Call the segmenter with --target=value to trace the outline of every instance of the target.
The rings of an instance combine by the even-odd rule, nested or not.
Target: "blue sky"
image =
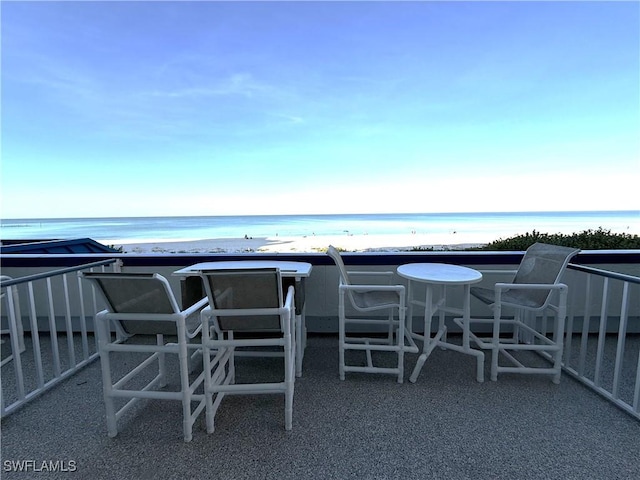
[[[639,209],[640,155],[640,3],[636,2],[432,2],[202,2],[1,2],[2,104],[1,214],[3,218],[259,214],[512,211]]]

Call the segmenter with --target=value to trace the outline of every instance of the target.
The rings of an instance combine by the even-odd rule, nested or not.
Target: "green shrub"
[[[499,239],[484,246],[476,249],[479,250],[486,250],[490,251],[503,250],[516,251],[525,250],[534,243],[539,242],[588,250],[625,249],[640,249],[640,236],[628,234],[615,234],[601,227],[596,230],[587,230],[569,235],[541,233],[534,230],[530,233],[519,235],[505,239]]]

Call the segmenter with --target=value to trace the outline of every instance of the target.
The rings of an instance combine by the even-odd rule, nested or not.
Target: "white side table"
[[[445,313],[451,313],[459,315],[468,320],[470,316],[470,286],[482,280],[482,274],[474,269],[456,265],[433,263],[413,263],[399,266],[396,273],[409,280],[407,296],[409,328],[413,337],[423,340],[423,350],[410,377],[410,381],[415,383],[420,372],[426,360],[434,349],[438,347],[474,356],[477,360],[477,382],[484,382],[484,352],[470,348],[468,332],[464,332],[462,345],[448,343],[446,339]],[[461,309],[447,306],[445,293],[448,286],[463,286],[463,305]],[[424,335],[412,332],[413,311],[414,304],[425,308],[424,323]],[[413,282],[425,283],[426,293],[424,302],[414,298]],[[431,338],[431,327],[432,317],[439,312],[439,325],[437,333]],[[440,286],[440,296],[434,301],[434,286]]]

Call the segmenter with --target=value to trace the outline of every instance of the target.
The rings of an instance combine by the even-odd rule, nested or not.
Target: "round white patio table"
[[[411,382],[415,382],[426,360],[436,347],[456,351],[477,357],[477,382],[484,382],[484,352],[470,348],[468,329],[463,329],[463,340],[462,345],[447,343],[446,336],[445,313],[451,313],[462,316],[463,322],[470,319],[470,286],[482,280],[482,275],[479,271],[466,267],[456,265],[437,263],[413,263],[401,265],[397,269],[397,273],[402,277],[408,279],[408,327],[413,337],[423,341],[423,350],[410,377]],[[461,309],[446,305],[446,288],[452,286],[463,286],[463,304]],[[425,308],[423,335],[413,332],[412,325],[414,304]],[[425,298],[424,302],[414,298],[415,282],[425,284]],[[439,324],[437,333],[431,338],[431,329],[432,317],[439,312]],[[439,287],[439,296],[434,299],[434,287]]]

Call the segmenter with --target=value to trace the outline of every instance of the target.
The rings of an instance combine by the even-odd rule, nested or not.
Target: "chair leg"
[[[405,309],[401,307],[399,310],[399,326],[397,332],[398,359],[398,383],[403,383],[404,375],[404,354],[405,318]]]
[[[500,352],[500,341],[501,319],[501,310],[499,306],[494,308],[494,317],[492,339],[492,348],[491,367],[491,371],[490,376],[492,381],[497,381],[498,371],[498,364]]]
[[[166,387],[167,383],[166,378],[166,357],[164,352],[157,352],[158,364],[158,368],[159,380],[158,387],[162,388]],[[164,345],[164,338],[162,334],[158,334],[156,337],[156,343],[158,347]]]
[[[104,372],[110,368],[108,359],[103,364],[103,385],[105,409],[108,434],[109,437],[114,437],[118,434],[117,427],[116,409],[112,393],[113,391],[111,377],[110,375],[104,376]],[[109,356],[109,352],[105,352],[101,357],[101,358]]]
[[[560,351],[554,355],[554,368],[556,371],[552,378],[552,382],[555,384],[559,384],[560,383],[561,375],[561,362],[562,352]]]
[[[300,315],[295,315],[295,352],[296,372],[296,376],[301,378],[302,374],[302,368],[304,353],[306,346],[306,327],[304,321],[304,312]]]
[[[207,396],[211,401],[210,407],[207,411],[206,424],[207,422],[207,433],[210,434],[215,431],[215,416],[220,405],[225,395],[224,392],[215,392],[210,391]],[[228,384],[228,375],[224,373],[228,365],[228,356],[231,352],[227,352],[225,357],[221,358],[216,368],[216,373],[214,373],[216,380],[214,385],[223,384]],[[212,399],[215,394],[215,400]]]
[[[196,366],[199,364],[201,368],[202,366],[202,361],[197,361],[196,358],[203,354],[202,353],[201,350],[197,350],[189,356],[189,374],[193,374],[196,370]]]
[[[565,317],[561,313],[557,314],[553,336],[553,341],[559,349],[553,354],[554,362],[554,368],[556,372],[552,379],[554,384],[559,384],[560,382],[562,370],[562,361],[564,346],[564,335]]]
[[[215,429],[214,422],[215,410],[216,410],[213,399],[213,394],[212,389],[213,385],[212,380],[212,376],[216,373],[211,371],[212,367],[211,360],[211,352],[206,346],[203,349],[204,384],[205,404],[205,420],[207,433],[213,433]],[[216,366],[217,369],[220,366]]]
[[[302,377],[303,364],[307,343],[306,311],[306,306],[303,305],[300,317],[300,324],[301,334],[299,338],[296,338],[296,377]]]
[[[291,340],[291,335],[289,335],[289,339],[285,339],[284,365],[285,369],[285,430],[292,430],[293,402],[294,394],[295,364],[295,360],[293,348]]]
[[[183,420],[183,425],[184,441],[189,443],[192,439],[192,429],[193,423],[191,413],[191,388],[189,378],[189,355],[186,343],[186,332],[183,324],[178,325],[178,356],[181,381]]]
[[[112,393],[113,391],[113,384],[110,367],[110,353],[107,348],[110,341],[109,321],[101,319],[97,316],[96,321],[96,329],[98,334],[98,338],[103,384],[103,396],[105,407],[106,418],[108,437],[115,437],[117,434],[117,430],[116,409]]]
[[[214,364],[215,368],[215,372],[211,373],[209,370],[205,377],[209,386],[205,385],[205,393],[206,411],[205,416],[207,433],[210,434],[215,431],[215,415],[224,395],[222,392],[214,392],[212,387],[220,383],[219,380],[220,374],[224,379],[224,372],[220,370],[225,368],[225,364],[220,361]],[[213,376],[216,381],[211,381]]]
[[[212,378],[211,351],[209,347],[210,335],[208,317],[204,314],[201,315],[202,329],[202,344],[203,366],[203,374],[204,376],[203,385],[205,400],[205,420],[207,433],[212,433],[214,428],[213,421],[213,402],[211,389],[212,387]]]
[[[285,430],[292,430],[293,403],[293,391],[292,392],[287,391],[285,397]]]
[[[228,385],[236,380],[231,376],[234,374],[233,367],[234,348],[220,347],[213,351],[208,347],[209,337],[208,325],[203,320],[203,358],[204,380],[205,410],[206,433],[210,434],[215,431],[215,415],[224,397],[225,393],[215,390],[216,385]],[[211,355],[215,355],[215,361],[211,361]]]

